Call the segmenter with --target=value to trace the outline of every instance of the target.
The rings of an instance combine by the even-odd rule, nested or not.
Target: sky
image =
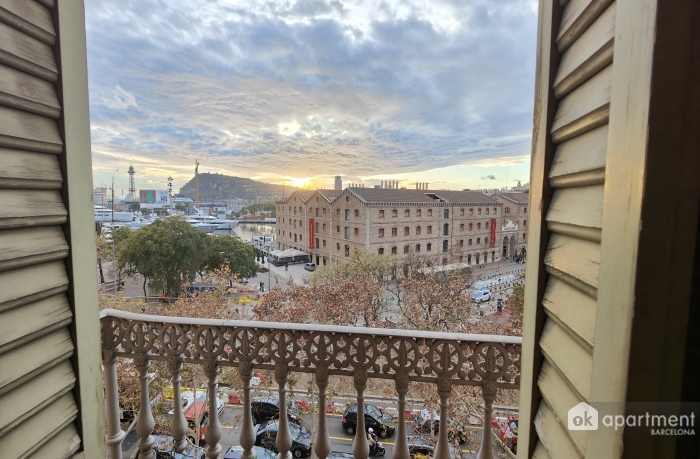
[[[412,189],[416,182],[428,182],[434,189],[493,188],[529,181],[537,22],[537,0],[85,0],[94,186],[114,180],[116,192],[128,189],[128,166],[134,164],[137,189],[165,189],[168,175],[173,177],[176,191],[194,176],[195,159],[200,162],[199,170],[311,188],[332,187],[334,175],[341,175],[346,183],[378,184],[380,180],[395,180]]]

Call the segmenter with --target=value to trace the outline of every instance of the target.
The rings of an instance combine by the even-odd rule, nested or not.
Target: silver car
[[[489,301],[491,298],[491,294],[490,290],[486,289],[479,289],[472,295],[472,299],[476,302],[482,302]]]

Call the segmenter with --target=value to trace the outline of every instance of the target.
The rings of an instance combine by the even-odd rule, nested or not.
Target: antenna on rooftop
[[[128,170],[129,178],[129,187],[128,191],[134,198],[136,193],[135,184],[135,170],[132,164],[129,168]]]

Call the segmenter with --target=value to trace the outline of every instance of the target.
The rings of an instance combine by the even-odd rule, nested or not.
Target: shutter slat
[[[0,64],[0,104],[13,108],[34,113],[53,118],[59,118],[61,109],[55,89],[52,83],[5,65]]]
[[[73,395],[69,392],[64,395],[39,412],[25,421],[8,433],[0,438],[0,450],[5,458],[24,458],[32,454],[76,419],[78,411]]]
[[[539,409],[535,418],[535,427],[542,443],[552,458],[561,459],[565,459],[584,458],[576,448],[567,433],[565,428],[557,418],[551,409],[544,400],[540,405]]]
[[[605,11],[571,46],[562,56],[554,84],[555,97],[560,98],[567,94],[607,65],[611,63],[613,58],[613,52],[616,4],[612,3]]]
[[[76,379],[70,361],[65,361],[42,373],[16,389],[0,397],[0,437],[51,403],[74,387]]]
[[[552,459],[551,457],[543,445],[540,441],[538,441],[532,456],[532,459]]]
[[[48,45],[39,41],[8,25],[0,22],[0,62],[22,71],[29,73],[43,79],[53,82],[57,81],[58,77],[58,72],[52,48]]]
[[[572,45],[585,31],[610,4],[613,0],[571,0],[565,7],[563,12],[559,31],[557,39],[557,48],[561,54]]]
[[[67,426],[28,457],[30,459],[67,459],[73,455],[79,448],[81,443],[79,435],[73,423],[71,423]],[[73,459],[79,459],[77,456]]]
[[[555,232],[600,242],[602,224],[603,196],[604,188],[603,184],[583,187],[558,189],[554,192],[546,218],[549,229]],[[575,234],[578,230],[582,234]]]
[[[48,8],[53,8],[55,4],[55,1],[53,0],[37,0],[38,2],[42,4]]]
[[[15,230],[0,231],[0,271],[4,271],[34,264],[38,264],[66,258],[69,248],[63,230],[57,226]]]
[[[551,185],[555,188],[560,188],[593,185],[604,183],[605,169],[605,164],[607,152],[608,124],[598,128],[558,145],[555,152],[549,176]]]
[[[0,367],[4,368],[0,376],[0,395],[5,394],[28,381],[37,375],[60,363],[72,355],[74,347],[67,328],[63,328],[29,343],[21,347],[0,355]]]
[[[15,188],[19,189],[52,190],[60,190],[63,182],[58,157],[55,155],[0,148],[0,189]]]
[[[60,193],[56,191],[34,190],[20,190],[0,189],[0,201],[3,205],[0,209],[0,229],[4,229],[52,225],[65,223],[67,219],[67,212],[64,206]]]
[[[72,318],[72,314],[65,294],[60,294],[24,306],[0,313],[0,354],[8,351],[69,324]]]
[[[13,148],[40,152],[60,154],[63,148],[62,140],[55,120],[42,116],[7,107],[0,106],[0,147]]]
[[[547,271],[551,274],[594,298],[597,293],[600,264],[600,244],[564,235],[553,233],[550,238],[544,260]]]
[[[547,360],[560,374],[571,388],[576,392],[577,396],[587,402],[590,396],[592,361],[592,354],[585,349],[562,328],[550,319],[546,319],[540,342],[541,349]]]
[[[542,303],[548,316],[569,333],[585,348],[592,353],[594,341],[597,304],[595,299],[553,276],[549,277]]]
[[[48,9],[44,6],[32,0],[0,0],[0,21],[4,22],[33,37],[51,46],[55,44],[56,35],[52,20]]]
[[[538,385],[545,400],[556,416],[563,423],[568,421],[568,410],[582,402],[561,377],[557,371],[546,361],[544,361],[538,379]],[[587,432],[582,430],[571,430],[566,429],[565,432],[567,432],[581,456],[585,456],[587,440]]]
[[[555,143],[560,143],[607,123],[609,115],[609,108],[612,80],[612,66],[609,65],[561,100],[558,107],[552,126],[552,138]]]
[[[34,265],[0,273],[0,312],[24,305],[56,294],[66,290],[69,282],[64,262],[59,261]]]

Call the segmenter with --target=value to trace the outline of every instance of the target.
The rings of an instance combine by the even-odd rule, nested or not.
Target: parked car
[[[173,452],[174,442],[173,437],[162,435],[153,435],[155,442],[156,452],[156,459],[196,459],[196,450],[192,444],[188,443],[185,449],[182,453]]]
[[[435,412],[431,412],[424,408],[414,419],[414,432],[424,434],[433,434],[437,436],[439,432],[439,427],[440,415]],[[467,424],[465,420],[454,418],[448,418],[448,438],[452,441],[456,440],[461,443],[467,440]]]
[[[472,295],[472,299],[476,302],[482,302],[489,301],[491,298],[491,294],[490,290],[486,289],[479,289]]]
[[[314,263],[306,263],[304,267],[305,270],[310,271],[315,271],[316,267],[316,264]]]
[[[292,445],[290,449],[291,454],[297,458],[305,457],[310,455],[312,450],[311,443],[311,434],[306,428],[294,423],[289,423],[289,427],[292,435]],[[255,426],[256,438],[255,444],[271,451],[278,452],[276,445],[276,438],[279,427],[279,420],[269,420]]]
[[[279,419],[279,400],[275,398],[256,398],[251,401],[251,408],[253,420],[253,424],[258,424],[264,421],[275,419]],[[302,408],[293,400],[291,400],[288,405],[287,414],[289,420],[296,423],[300,423],[302,419]]]
[[[388,438],[394,434],[395,427],[393,424],[393,416],[386,414],[375,405],[365,404],[364,408],[365,414],[365,429],[373,428],[379,437],[384,438]],[[357,405],[353,405],[345,410],[342,420],[342,426],[347,433],[351,435],[355,434],[357,422]]]
[[[435,440],[423,435],[407,435],[407,439],[409,454],[412,459],[418,456],[422,456],[432,458],[434,458]],[[453,459],[461,459],[462,456],[460,450],[451,444],[449,444],[450,456]]]
[[[278,454],[273,451],[259,446],[253,446],[253,450],[257,459],[276,459]],[[228,448],[228,449],[224,454],[223,459],[240,459],[242,456],[244,450],[242,446],[238,445],[235,445]]]

